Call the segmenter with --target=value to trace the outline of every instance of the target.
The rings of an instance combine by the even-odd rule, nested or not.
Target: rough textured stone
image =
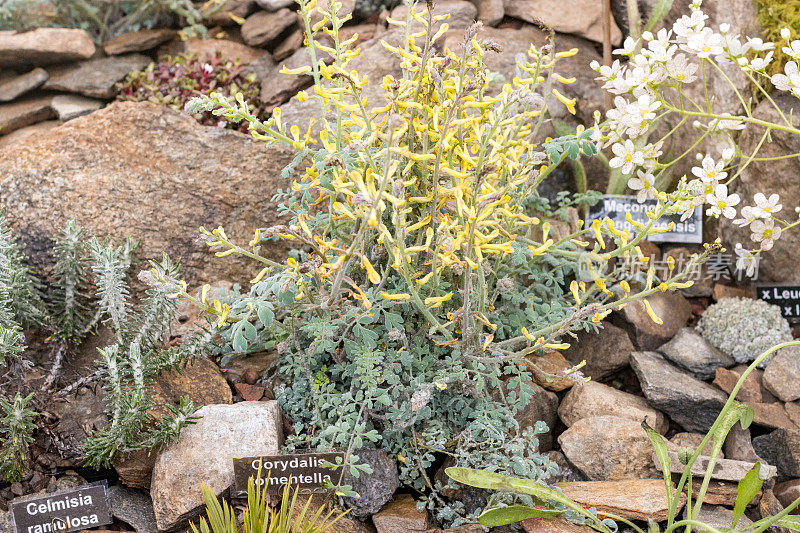
[[[558,467],[558,471],[548,479],[549,483],[580,481],[588,481],[587,477],[573,465],[572,465],[563,453],[559,451],[551,451],[546,454],[549,460],[556,464]]]
[[[1,149],[19,142],[24,142],[28,139],[32,139],[40,137],[44,135],[50,130],[62,124],[59,120],[47,120],[35,124],[18,129],[6,135],[0,136],[0,149]]]
[[[562,517],[557,517],[553,518],[537,518],[523,520],[520,524],[526,533],[592,533],[594,530],[588,526],[575,524]]]
[[[158,533],[151,497],[146,493],[141,491],[120,486],[109,486],[108,494],[112,515],[116,518],[126,523],[134,528],[137,533]]]
[[[692,328],[681,328],[674,338],[658,349],[666,358],[680,367],[688,371],[696,378],[707,381],[713,379],[718,368],[727,368],[735,365],[735,361],[729,356],[711,345],[698,333]]]
[[[640,423],[631,419],[612,416],[599,416],[580,419],[557,438],[567,459],[591,480],[614,480],[659,477],[652,460],[652,446]]]
[[[746,167],[737,179],[731,185],[731,192],[737,193],[744,199],[752,199],[754,194],[760,192],[767,194],[779,193],[785,212],[800,204],[800,183],[796,180],[785,180],[783,176],[796,175],[800,170],[800,162],[796,158],[791,157],[782,159],[769,161],[755,161]],[[759,281],[793,284],[800,283],[800,271],[797,267],[796,251],[800,248],[800,235],[793,232],[786,232],[776,241],[774,246],[759,264]],[[800,139],[796,135],[775,131],[771,142],[763,144],[757,156],[761,158],[772,158],[800,152]],[[752,243],[748,229],[738,227],[729,222],[723,222],[720,228],[723,241],[731,245],[740,242],[746,247]],[[787,117],[791,115],[795,128],[800,124],[800,104],[792,95],[779,92],[774,99]],[[762,134],[757,128],[746,128],[742,132],[738,143],[744,153],[751,153],[758,144]],[[759,104],[753,112],[753,117],[772,122],[782,120],[770,102],[766,101]]]
[[[369,464],[373,471],[370,475],[361,475],[358,479],[346,474],[344,483],[352,486],[353,490],[359,494],[359,498],[345,498],[345,504],[351,509],[348,516],[364,519],[380,511],[386,503],[390,501],[393,495],[400,485],[396,462],[385,450],[371,450],[363,449],[356,452],[359,457],[359,462]]]
[[[738,287],[716,283],[714,286],[713,293],[713,300],[718,301],[724,298],[749,298],[754,299],[755,297],[754,289],[751,287]]]
[[[614,514],[632,520],[646,521],[650,519],[657,522],[667,519],[668,504],[665,495],[665,487],[663,479],[632,479],[619,481],[596,481],[565,483],[556,483],[555,486],[563,491],[564,495],[586,508],[595,508],[599,511]],[[682,497],[679,504],[678,511],[684,504],[686,499]]]
[[[790,419],[800,428],[800,402],[794,401],[796,402],[788,402],[784,404],[785,409]]]
[[[118,55],[136,52],[151,50],[172,39],[177,35],[177,31],[170,29],[144,29],[142,30],[126,33],[108,41],[103,44],[103,49],[107,55]]]
[[[236,383],[235,388],[238,395],[245,401],[259,401],[265,394],[265,387],[246,383]]]
[[[758,505],[758,516],[765,518],[773,516],[785,510],[771,489],[768,489],[763,491],[762,497]],[[768,530],[771,533],[790,533],[794,530],[787,528],[773,527]]]
[[[697,448],[705,437],[705,434],[685,432],[674,434],[669,440],[670,445],[674,445],[677,449],[684,448],[690,448],[693,452]],[[707,456],[711,453],[713,445],[713,439],[708,442],[702,453],[703,455]],[[718,458],[725,458],[724,452],[720,451]]]
[[[779,475],[783,478],[793,478],[800,477],[800,430],[778,429],[768,434],[753,438],[753,445],[757,454],[770,464],[777,466]]]
[[[504,0],[505,15],[518,18],[534,24],[547,26],[558,32],[577,35],[598,42],[603,42],[602,5],[601,0]],[[612,18],[611,25],[611,37],[612,43],[619,44],[622,38],[622,33]]]
[[[70,92],[82,94],[90,97],[111,99],[116,93],[115,85],[131,72],[145,68],[152,61],[149,57],[139,54],[128,55],[93,59],[73,64],[64,65],[49,69],[50,77],[44,85],[44,89]]]
[[[463,30],[470,27],[475,21],[478,15],[477,7],[472,3],[465,0],[442,0],[434,4],[433,15],[449,14],[450,18],[445,21],[451,29],[460,30],[463,36]],[[397,20],[406,21],[408,10],[405,5],[401,5],[392,9],[391,16],[392,19]],[[420,31],[424,28],[418,21],[412,21],[411,25],[412,31]],[[438,31],[440,23],[434,23],[434,31]],[[417,11],[421,8],[417,6]]]
[[[701,508],[697,516],[697,520],[703,523],[716,528],[729,528],[732,526],[733,514],[733,509],[719,505],[712,505],[704,503]],[[742,515],[737,523],[737,529],[753,523],[746,515]],[[686,514],[684,510],[684,519]]]
[[[293,31],[276,46],[273,51],[272,56],[275,61],[279,62],[291,56],[298,50],[303,47],[305,36],[304,30],[298,28]]]
[[[525,408],[515,414],[515,419],[519,424],[521,428],[533,428],[538,421],[543,421],[549,429],[548,433],[538,434],[539,445],[538,449],[543,452],[551,450],[553,446],[553,432],[557,417],[558,397],[552,392],[548,391],[534,383],[527,383],[534,391],[533,396]]]
[[[0,76],[0,102],[5,102],[14,100],[23,94],[40,86],[48,80],[48,72],[42,68],[37,68],[20,75]]]
[[[235,19],[244,19],[254,11],[258,6],[255,0],[227,0],[221,8],[215,13],[206,19],[206,25],[210,27],[213,26],[238,26],[239,22]],[[200,2],[195,5],[201,6],[205,2]]]
[[[697,297],[708,297],[712,295],[714,282],[714,273],[710,271],[709,263],[705,263],[699,267],[697,276],[692,276],[693,283],[690,287],[679,289],[681,293],[688,298]],[[703,246],[699,244],[694,245],[684,245],[670,249],[664,253],[665,259],[670,257],[674,259],[676,271],[681,272],[687,267],[692,256],[702,254],[703,250]]]
[[[6,532],[7,531],[12,533],[13,529],[11,517],[11,513],[9,512],[0,511],[0,531]]]
[[[800,498],[800,479],[793,479],[788,481],[776,484],[773,488],[773,492],[775,496],[784,508],[787,507],[796,500]]]
[[[255,0],[258,6],[268,11],[275,11],[293,6],[295,0]]]
[[[644,394],[651,405],[663,412],[688,431],[701,432],[708,431],[728,398],[717,389],[676,368],[655,352],[634,352],[631,356],[631,365],[640,383]]]
[[[244,66],[265,58],[270,61],[270,54],[265,50],[250,47],[238,42],[222,39],[206,39],[192,38],[184,41],[178,40],[170,42],[160,47],[158,52],[158,56],[167,55],[188,54],[197,55],[199,61],[208,61],[213,58],[219,53],[222,58],[232,61],[237,60]]]
[[[300,91],[309,87],[313,84],[313,77],[308,75],[286,75],[279,72],[284,65],[289,69],[296,68],[308,64],[309,60],[307,48],[300,48],[283,62],[276,63],[270,58],[263,58],[251,64],[248,69],[255,73],[261,83],[261,99],[269,107],[279,106],[290,99]]]
[[[201,408],[198,413],[202,418],[195,424],[184,429],[177,441],[159,453],[153,472],[151,492],[158,529],[163,531],[177,529],[187,519],[192,517],[202,505],[201,485],[206,484],[219,496],[231,486],[234,480],[232,460],[236,457],[248,457],[277,454],[283,441],[281,414],[276,401],[263,402],[244,402],[232,405],[212,405]]]
[[[775,403],[748,403],[747,405],[752,408],[754,412],[753,423],[767,428],[774,429],[782,428],[785,429],[799,429],[798,425],[791,419],[782,403],[777,402]]]
[[[256,352],[243,357],[237,357],[228,362],[223,369],[225,377],[229,384],[234,384],[243,381],[248,382],[245,375],[253,375],[257,376],[253,383],[262,377],[267,370],[277,358],[277,353],[274,351]]]
[[[0,104],[0,135],[4,135],[15,130],[53,118],[56,115],[52,108],[51,103],[52,97],[43,96],[24,99],[6,104]]]
[[[737,482],[753,468],[754,463],[750,462],[718,458],[714,466],[712,473],[712,479]],[[692,466],[692,471],[693,475],[703,477],[707,470],[710,457],[701,455]],[[669,454],[671,465],[671,472],[675,474],[679,474],[683,472],[685,466],[680,463],[678,453],[670,450]],[[776,467],[768,464],[762,464],[760,467],[760,475],[765,480],[774,477],[777,473]],[[654,462],[658,465],[658,469],[662,470],[654,455]]]
[[[151,398],[154,406],[148,412],[153,421],[160,421],[163,416],[169,412],[169,406],[178,404],[182,396],[191,399],[195,406],[222,404],[231,404],[233,399],[231,390],[219,369],[214,363],[203,357],[197,357],[193,364],[186,367],[179,372],[162,373],[154,381]],[[114,465],[120,477],[121,482],[131,487],[146,488],[150,486],[151,474],[156,461],[156,454],[146,450],[141,450],[131,454],[125,455],[116,460]]]
[[[417,510],[416,503],[412,496],[407,494],[401,494],[382,508],[378,513],[373,516],[373,522],[378,533],[399,533],[422,532],[426,531],[428,526],[428,519],[427,512]]]
[[[103,102],[98,100],[77,95],[58,95],[52,98],[51,104],[58,117],[58,119],[65,122],[90,113],[95,111],[103,107]]]
[[[729,506],[735,501],[738,494],[738,482],[728,482],[715,480],[711,480],[708,485],[704,503],[712,505],[724,505]],[[692,494],[695,498],[702,486],[702,479],[695,479],[692,484]],[[749,507],[758,505],[762,495],[760,490],[748,505]],[[684,487],[684,493],[688,493],[688,482]]]
[[[576,339],[570,340],[571,347],[563,353],[572,364],[578,364],[582,361],[586,361],[586,365],[580,370],[586,375],[595,380],[599,380],[609,377],[618,371],[628,366],[631,354],[635,348],[628,335],[624,330],[608,322],[602,322],[603,328],[597,333],[578,331]]]
[[[502,21],[504,14],[504,9],[503,0],[469,0],[477,7],[477,19],[487,26],[497,26]]]
[[[528,357],[529,361],[537,367],[531,369],[534,379],[537,384],[546,389],[557,392],[565,390],[573,386],[575,382],[570,377],[557,379],[548,378],[547,374],[552,375],[563,375],[563,372],[573,367],[564,357],[561,352],[548,352],[542,355],[533,355]]]
[[[763,400],[762,390],[757,378],[754,374],[750,374],[745,380],[737,395],[737,401],[759,403]],[[737,372],[723,368],[718,368],[715,373],[715,377],[712,384],[724,391],[727,394],[731,394],[742,374]]]
[[[48,135],[0,153],[0,202],[7,207],[7,215],[36,261],[44,263],[51,257],[49,238],[71,218],[100,237],[109,236],[120,238],[130,235],[143,239],[137,254],[142,259],[160,257],[163,251],[182,262],[182,273],[189,285],[222,278],[243,282],[253,278],[252,264],[235,258],[214,260],[204,244],[197,241],[195,228],[224,226],[233,241],[244,242],[252,238],[253,228],[272,226],[280,221],[265,192],[287,186],[279,173],[292,159],[291,151],[266,146],[246,135],[218,128],[202,126],[184,113],[148,103],[118,102],[88,116],[79,118],[51,131]],[[283,253],[282,245],[261,252],[273,257]]]
[[[575,386],[563,399],[558,409],[558,413],[561,419],[568,427],[573,425],[580,419],[598,416],[608,415],[626,418],[639,422],[645,421],[658,432],[665,433],[669,427],[669,423],[665,415],[650,407],[644,398],[627,393],[597,382],[591,381]]]
[[[640,350],[654,350],[675,336],[686,324],[692,313],[690,303],[678,292],[658,292],[647,298],[655,314],[662,320],[663,324],[656,324],[650,317],[641,301],[630,303],[622,310],[621,314],[631,331],[633,340]]]
[[[792,346],[781,350],[771,359],[764,371],[763,378],[763,384],[769,391],[782,401],[789,402],[800,399],[800,347],[796,346]]]
[[[738,422],[731,429],[727,435],[722,449],[728,459],[753,462],[760,460],[756,454],[752,444],[751,434],[749,428],[744,430]]]
[[[39,66],[90,58],[95,52],[95,46],[89,36],[85,31],[77,29],[51,28],[39,28],[29,31],[0,31],[0,67]]]
[[[295,26],[297,22],[297,16],[295,12],[287,8],[284,8],[274,12],[259,11],[249,16],[241,27],[242,37],[245,43],[251,46],[258,47],[266,46],[274,43],[287,30]]]

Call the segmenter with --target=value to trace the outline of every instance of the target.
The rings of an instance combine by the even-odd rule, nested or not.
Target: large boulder
[[[238,132],[201,125],[184,113],[149,103],[119,102],[53,129],[44,136],[28,139],[0,152],[0,203],[36,262],[47,262],[51,255],[51,238],[70,219],[99,236],[123,238],[129,235],[143,240],[137,252],[141,259],[159,258],[163,251],[182,261],[184,276],[190,284],[223,278],[238,282],[250,279],[254,268],[251,263],[234,257],[216,260],[197,237],[200,225],[210,229],[223,225],[230,239],[246,245],[256,228],[272,225],[280,221],[270,197],[288,182],[281,177],[281,171],[293,158],[291,151],[268,146]],[[285,248],[269,245],[261,253],[280,255]]]
[[[682,328],[674,338],[659,348],[659,352],[672,362],[688,371],[696,378],[707,381],[715,377],[717,369],[732,367],[736,363],[733,359],[707,342],[701,335],[691,328]]]
[[[795,207],[800,206],[800,181],[786,178],[800,173],[800,161],[794,157],[764,161],[753,161],[731,185],[731,190],[742,196],[742,205],[754,205],[753,196],[760,191],[768,196],[773,193],[779,194],[783,210],[776,215],[783,220],[796,220]],[[773,248],[762,256],[758,271],[758,280],[788,284],[800,284],[800,271],[797,267],[797,251],[800,247],[800,232],[787,230],[775,243]],[[776,158],[800,152],[800,136],[774,130],[771,133],[771,142],[763,143],[758,154],[758,158]],[[746,248],[756,247],[747,228],[739,228],[725,219],[721,225],[722,239],[732,248],[739,241]],[[794,96],[784,93],[777,93],[773,98],[786,116],[791,116],[795,127],[800,126],[800,103]],[[742,131],[738,144],[744,154],[752,153],[758,145],[763,134],[763,130],[751,126]],[[780,115],[770,102],[764,101],[757,106],[753,113],[754,118],[779,123],[783,122]]]
[[[663,323],[659,324],[653,321],[642,301],[635,301],[627,304],[616,319],[620,322],[620,326],[627,330],[634,342],[640,350],[654,350],[674,337],[686,324],[692,314],[691,305],[679,292],[657,292],[647,298],[656,316],[660,318]]]
[[[580,330],[576,332],[576,337],[569,340],[570,346],[564,353],[565,357],[573,364],[578,364],[585,361],[585,366],[580,370],[586,375],[595,380],[608,378],[629,365],[630,354],[636,349],[625,330],[603,320],[602,327],[597,333]]]
[[[202,417],[197,423],[184,429],[177,441],[159,453],[153,473],[151,491],[157,524],[159,531],[168,531],[177,529],[198,512],[203,504],[201,489],[204,484],[209,486],[218,497],[234,484],[233,458],[254,457],[265,455],[275,455],[279,452],[283,439],[281,414],[276,401],[263,402],[243,402],[231,405],[212,405],[201,408],[197,414]]]

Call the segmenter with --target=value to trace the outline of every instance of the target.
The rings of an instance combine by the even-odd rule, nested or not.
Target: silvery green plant
[[[147,412],[152,405],[152,381],[159,373],[179,368],[210,345],[211,333],[200,330],[176,347],[165,347],[170,325],[176,316],[175,302],[166,296],[177,287],[160,281],[178,276],[179,265],[165,255],[139,276],[150,287],[137,307],[131,303],[128,279],[138,241],[129,238],[119,243],[91,237],[73,221],[68,222],[56,238],[54,249],[56,261],[48,291],[42,292],[42,284],[29,266],[22,247],[17,242],[0,210],[0,365],[7,364],[25,351],[23,326],[39,328],[50,334],[54,354],[50,373],[44,381],[44,389],[50,389],[56,381],[63,361],[98,324],[108,325],[115,334],[115,343],[101,349],[98,372],[109,400],[107,410],[111,423],[86,442],[86,462],[95,467],[110,465],[117,453],[161,446],[175,439],[183,427],[195,420],[195,408],[190,401],[183,399],[158,421],[152,421]],[[0,470],[3,476],[17,476],[20,463],[7,461]],[[7,432],[17,433],[17,429],[6,428]],[[14,413],[25,412],[15,407]],[[10,424],[17,418],[7,418]]]
[[[18,392],[11,403],[0,397],[0,479],[9,482],[21,480],[26,471],[26,461],[30,444],[33,442],[33,433],[36,428],[34,420],[39,414],[27,407],[33,397],[33,393],[23,397]]]
[[[776,351],[791,346],[800,346],[800,340],[780,344],[770,348],[758,356],[741,375],[713,425],[695,450],[682,449],[677,456],[683,466],[678,483],[673,483],[671,458],[663,436],[643,422],[642,427],[654,447],[655,455],[662,469],[666,491],[667,515],[664,525],[649,521],[647,533],[669,533],[680,530],[691,533],[693,529],[712,532],[733,531],[744,533],[761,533],[772,527],[800,531],[800,516],[790,514],[800,506],[800,497],[780,512],[743,526],[739,523],[747,506],[761,491],[763,482],[760,462],[756,462],[748,473],[739,481],[731,523],[723,527],[713,526],[700,522],[700,512],[726,437],[735,424],[747,429],[752,422],[754,414],[752,408],[735,400],[737,394],[750,374]],[[536,499],[539,505],[535,507],[518,505],[495,507],[484,511],[478,518],[479,523],[488,527],[499,527],[531,518],[548,520],[562,515],[602,533],[616,533],[619,523],[623,523],[638,533],[646,532],[636,524],[615,514],[584,508],[555,489],[536,481],[473,469],[453,467],[446,470],[447,475],[458,483],[494,491],[523,494]],[[698,492],[694,494],[691,489],[693,478],[692,468],[702,453],[709,456]],[[682,495],[687,490],[685,518],[680,517]]]
[[[780,307],[760,300],[736,297],[738,298],[724,298],[707,308],[698,323],[696,329],[712,345],[734,358],[737,363],[749,363],[771,346],[792,340],[792,334],[790,326],[786,319],[782,317]],[[764,360],[763,366],[769,361]]]

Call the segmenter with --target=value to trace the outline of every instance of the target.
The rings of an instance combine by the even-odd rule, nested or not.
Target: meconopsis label
[[[73,489],[47,495],[41,497],[12,502],[10,508],[16,533],[53,533],[72,532],[112,523],[111,511],[106,493],[106,482],[100,482]]]
[[[587,227],[594,220],[609,217],[613,222],[615,228],[620,230],[627,231],[634,235],[639,229],[630,222],[628,215],[635,223],[646,225],[650,223],[647,213],[655,210],[657,203],[654,199],[639,203],[635,196],[623,195],[604,195],[601,201],[590,208],[587,220]],[[702,209],[697,208],[692,215],[682,222],[680,213],[662,217],[654,225],[661,227],[672,226],[666,232],[648,235],[647,240],[654,242],[694,243],[702,243]]]

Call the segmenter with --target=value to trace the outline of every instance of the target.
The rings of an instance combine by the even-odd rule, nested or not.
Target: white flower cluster
[[[754,82],[770,78],[764,71],[773,59],[774,43],[731,33],[729,24],[722,24],[716,30],[706,25],[708,17],[700,8],[702,0],[695,0],[691,5],[691,14],[678,19],[671,29],[660,29],[656,35],[645,31],[639,39],[627,38],[615,55],[627,56],[628,61],[617,59],[609,66],[593,62],[591,66],[598,74],[603,88],[614,95],[614,107],[608,111],[604,124],[595,125],[593,138],[599,149],[609,147],[613,155],[609,162],[610,168],[627,177],[627,186],[636,192],[639,203],[654,198],[672,205],[671,212],[681,213],[682,221],[691,216],[696,208],[705,208],[705,215],[730,219],[740,226],[750,226],[752,241],[758,245],[757,250],[747,250],[740,244],[736,246],[738,268],[752,271],[755,266],[755,256],[763,250],[770,250],[782,231],[794,225],[776,219],[772,216],[782,208],[778,195],[755,194],[754,206],[744,206],[737,212],[741,199],[738,194],[729,194],[729,184],[742,171],[732,172],[735,158],[745,165],[751,163],[736,148],[733,136],[751,120],[750,114],[740,117],[713,111],[713,101],[706,96],[706,102],[696,102],[684,92],[684,86],[699,81],[704,84],[710,71],[723,72],[722,65],[733,65]],[[659,161],[664,141],[690,119],[701,135],[715,140],[719,155],[697,154],[698,166],[693,167],[691,180],[682,179],[676,193],[668,195],[658,190],[656,183],[660,176],[686,154],[666,163]],[[771,81],[776,88],[800,96],[800,70],[796,61],[786,64],[785,73],[772,76]],[[681,122],[657,142],[650,142],[649,137],[659,120],[667,114],[675,114]],[[800,39],[782,50],[794,59],[800,59]],[[736,88],[732,86],[744,107],[749,108]],[[788,29],[781,34],[788,41]]]

